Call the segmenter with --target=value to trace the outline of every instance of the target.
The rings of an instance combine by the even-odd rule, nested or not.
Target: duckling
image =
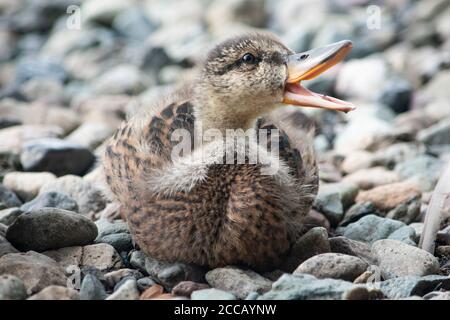
[[[295,116],[269,116],[282,104],[304,107],[314,107],[347,112],[355,108],[351,103],[312,92],[302,86],[301,81],[313,78],[343,59],[352,47],[351,41],[343,41],[321,48],[297,54],[285,46],[274,35],[263,33],[252,33],[229,39],[217,45],[207,56],[196,81],[149,108],[144,108],[121,126],[107,144],[103,160],[106,181],[116,201],[120,203],[135,242],[147,255],[165,261],[178,261],[213,268],[229,265],[241,265],[260,271],[272,270],[282,264],[302,230],[302,218],[308,213],[318,189],[318,172],[311,140],[311,132],[293,126]],[[244,147],[233,142],[232,162],[226,162],[223,150],[229,146],[228,140],[205,138],[205,133],[213,131],[217,135],[224,134],[229,130],[255,131],[276,132],[261,140],[257,134],[250,135]],[[176,156],[181,136],[187,139],[180,156]],[[258,151],[257,161],[249,161],[249,149]],[[270,143],[278,141],[278,152],[272,152]],[[236,160],[239,156],[243,157],[241,162]],[[203,142],[199,148],[197,141]]]

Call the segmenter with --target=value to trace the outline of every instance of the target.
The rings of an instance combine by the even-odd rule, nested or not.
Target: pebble
[[[372,166],[374,157],[373,153],[363,150],[357,150],[348,154],[345,158],[341,165],[341,170],[348,174],[352,173],[357,172],[362,169],[366,169]]]
[[[136,280],[132,279],[128,279],[125,283],[118,288],[115,292],[105,299],[108,300],[138,300],[140,295],[139,290],[138,291]]]
[[[292,247],[286,260],[283,264],[282,269],[288,271],[286,272],[291,272],[295,270],[299,264],[312,257],[318,254],[330,252],[330,245],[328,239],[328,234],[326,229],[321,227],[316,227],[309,230],[308,232],[298,239]]]
[[[343,280],[331,279],[318,279],[311,275],[305,274],[289,275],[291,274],[285,274],[274,283],[271,290],[264,294],[258,297],[258,300],[337,300],[365,300],[380,297],[380,292],[375,289],[370,289],[363,285],[354,284]]]
[[[426,155],[422,155],[406,160],[396,165],[395,170],[400,176],[403,179],[409,179],[411,183],[415,183],[422,191],[432,191],[434,188],[440,175],[441,171],[443,167],[443,163],[439,159]],[[404,191],[407,195],[408,192],[405,189]]]
[[[433,291],[438,287],[444,290],[450,290],[450,276],[429,275],[424,277],[416,276],[408,276],[398,277],[377,283],[380,289],[387,298],[392,299],[401,299],[416,295],[419,296],[423,296]]]
[[[48,192],[37,195],[37,197],[30,201],[24,204],[19,209],[24,212],[29,211],[35,211],[41,209],[45,207],[49,207],[61,209],[76,212],[78,211],[78,205],[76,201],[72,198],[64,193],[58,192]]]
[[[171,293],[174,295],[180,296],[191,297],[191,294],[195,291],[206,289],[210,288],[208,284],[202,283],[198,283],[191,281],[183,281],[179,283],[173,288]]]
[[[356,202],[362,202],[369,201],[373,203],[377,209],[383,212],[387,212],[408,201],[412,198],[421,196],[421,191],[417,188],[416,184],[408,182],[400,182],[396,183],[379,186],[370,190],[360,192],[356,198]]]
[[[383,167],[372,167],[374,168],[363,169],[348,175],[342,181],[351,183],[357,186],[359,189],[366,190],[383,185],[399,182],[400,178],[395,172],[387,170]]]
[[[52,285],[45,288],[44,289],[28,298],[27,300],[79,300],[80,298],[78,291],[68,288],[62,286]]]
[[[125,268],[106,273],[104,276],[106,282],[109,287],[115,287],[118,283],[127,278],[133,278],[137,280],[143,277],[142,273],[137,270]]]
[[[43,185],[40,191],[40,194],[51,191],[62,192],[73,198],[77,203],[79,207],[79,213],[87,215],[87,214],[99,212],[106,207],[106,201],[99,186],[91,182],[85,180],[80,177],[72,175],[67,175],[53,180]]]
[[[405,226],[398,229],[391,234],[389,235],[388,239],[400,241],[404,243],[412,246],[416,246],[416,233],[415,229],[409,226]]]
[[[271,289],[272,282],[253,271],[249,270],[244,270],[232,267],[228,267],[224,268],[219,268],[209,271],[206,275],[206,280],[211,287],[229,292],[236,296],[239,299],[245,299],[249,293],[254,292],[261,294],[266,292]]]
[[[45,171],[54,173],[57,176],[61,176],[70,174],[81,175],[86,172],[89,167],[93,164],[95,158],[89,149],[67,141],[55,138],[46,138],[44,139],[38,139],[30,141],[24,144],[20,157],[20,159],[22,166],[25,171]]]
[[[318,278],[327,278],[340,279],[348,281],[353,281],[367,269],[368,265],[366,262],[359,258],[354,256],[337,253],[323,253],[310,258],[298,266],[298,267],[293,273],[294,275],[299,274],[310,274]]]
[[[24,212],[18,208],[10,208],[8,209],[0,210],[0,223],[5,225],[8,226],[14,223],[14,221]]]
[[[7,188],[1,184],[0,185],[0,209],[15,207],[20,207],[22,203],[15,193]]]
[[[417,136],[418,140],[428,146],[441,145],[446,144],[450,144],[450,121],[447,119],[445,119],[434,125],[420,131]]]
[[[405,226],[406,225],[402,222],[386,218],[379,217],[375,215],[370,214],[363,217],[357,221],[348,225],[344,230],[343,235],[348,238],[359,241],[370,243],[372,243],[378,240],[387,238],[395,231]]]
[[[416,196],[411,198],[405,202],[399,205],[395,208],[389,211],[386,215],[387,218],[393,219],[404,222],[404,223],[408,224],[413,222],[417,219],[420,214],[421,210],[421,204],[422,204],[420,196]]]
[[[0,235],[0,257],[1,257],[9,253],[18,253],[19,251],[10,244],[3,235]]]
[[[80,300],[102,300],[106,299],[107,295],[107,294],[103,285],[96,277],[90,274],[89,274],[84,277],[84,278],[81,284],[80,293]]]
[[[155,279],[166,288],[166,290],[170,292],[173,288],[177,284],[182,281],[204,282],[206,270],[203,268],[195,265],[178,262],[176,263],[171,263],[160,261],[150,257],[146,257],[145,262],[145,270],[148,275],[154,279]]]
[[[340,226],[345,226],[358,220],[363,217],[371,214],[374,215],[378,215],[377,209],[375,207],[371,202],[362,202],[354,204],[352,207],[351,206],[345,214],[344,217],[340,223]]]
[[[384,279],[390,279],[394,277],[409,276],[424,276],[438,273],[439,269],[439,262],[433,255],[423,250],[396,240],[386,239],[377,241],[372,245],[371,252],[377,258],[379,267],[381,268]]]
[[[40,190],[42,186],[55,180],[57,178],[54,174],[46,172],[8,172],[4,177],[3,184],[8,188],[15,192],[23,201],[28,201],[36,197]]]
[[[25,286],[21,279],[15,276],[7,274],[2,274],[0,277],[0,300],[22,300],[26,299],[27,295]]]
[[[97,229],[94,223],[90,220],[83,216],[70,211],[54,208],[43,208],[20,215],[14,223],[8,228],[6,237],[14,246],[23,251],[29,250],[42,251],[87,244],[92,243],[97,235]]]
[[[0,130],[0,150],[4,150],[13,153],[19,154],[24,144],[28,141],[41,138],[54,138],[59,137],[64,133],[61,127],[53,125],[17,125],[19,126],[14,126]]]
[[[138,279],[137,282],[138,289],[142,292],[156,284],[156,282],[150,277],[145,277]]]
[[[75,130],[68,135],[65,140],[71,143],[93,150],[100,145],[108,138],[114,133],[113,127],[104,122],[96,121],[90,121],[84,123]]]
[[[354,256],[359,258],[371,265],[375,263],[376,261],[375,257],[372,255],[370,245],[364,242],[357,241],[346,238],[346,237],[339,236],[337,237],[330,238],[330,246],[331,252],[344,254]]]
[[[128,229],[127,225],[124,221],[118,220],[111,223],[107,219],[103,218],[96,221],[96,224],[99,229],[99,233],[96,239],[95,238],[95,243],[106,243],[112,245],[119,253],[124,251],[129,252],[133,247],[133,241]]]
[[[79,246],[75,246],[71,247],[66,247],[55,250],[48,250],[41,253],[51,258],[57,262],[66,270],[74,266],[79,267],[82,263],[83,247]]]
[[[85,246],[83,248],[83,253],[81,265],[86,266],[91,266],[95,267],[101,271],[107,271],[115,269],[119,269],[123,267],[123,263],[121,257],[113,247],[107,244],[102,243],[100,244],[96,244]]]
[[[0,258],[0,274],[11,274],[21,279],[26,287],[28,295],[34,294],[51,285],[65,286],[67,279],[61,266],[52,259],[44,255],[31,251],[24,253],[10,253],[5,255]]]
[[[209,288],[207,289],[202,289],[192,292],[191,296],[191,300],[236,300],[236,296],[229,292],[213,288]]]

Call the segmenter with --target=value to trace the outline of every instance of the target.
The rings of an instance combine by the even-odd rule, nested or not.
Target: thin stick
[[[419,244],[419,247],[433,254],[435,247],[435,241],[440,228],[440,224],[443,218],[443,213],[445,205],[449,203],[447,199],[450,199],[450,162],[449,162],[444,172],[441,176],[434,190],[426,213],[423,230]]]

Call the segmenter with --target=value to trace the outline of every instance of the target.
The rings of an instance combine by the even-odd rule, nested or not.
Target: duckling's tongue
[[[300,53],[290,55],[287,59],[287,66],[288,76],[285,85],[285,90],[283,99],[283,103],[295,105],[303,107],[314,107],[347,112],[356,109],[354,105],[348,102],[335,98],[315,93],[305,88],[301,84],[301,80],[308,80],[314,78],[341,61],[349,53],[352,48],[352,42],[348,40],[344,40],[319,48]]]
[[[354,110],[356,107],[352,103],[329,96],[324,95],[313,92],[302,86],[300,82],[294,83],[287,83],[285,89],[284,98],[283,103],[307,107],[323,108],[326,109],[346,112]]]

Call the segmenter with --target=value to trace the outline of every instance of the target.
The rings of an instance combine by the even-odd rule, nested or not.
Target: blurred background
[[[233,0],[229,1],[209,0],[77,0],[0,0],[0,182],[8,172],[46,172],[28,179],[13,174],[3,182],[25,201],[34,197],[44,183],[58,176],[72,174],[95,180],[95,167],[104,142],[114,131],[127,114],[153,103],[163,94],[177,87],[181,81],[192,78],[198,62],[219,39],[250,30],[271,30],[296,52],[346,39],[354,41],[354,50],[345,61],[318,78],[304,83],[315,91],[350,100],[358,106],[357,110],[348,114],[304,109],[317,125],[316,148],[319,154],[322,183],[350,181],[362,190],[406,180],[415,182],[423,194],[421,199],[422,213],[450,152],[450,0],[415,1],[411,0],[372,1],[358,0]],[[406,219],[410,222],[420,219],[417,215]],[[95,210],[103,209],[104,203]]]

